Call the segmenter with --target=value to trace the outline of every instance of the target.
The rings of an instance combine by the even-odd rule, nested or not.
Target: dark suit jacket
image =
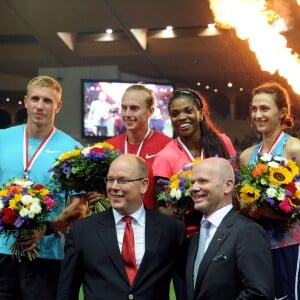
[[[111,300],[137,299],[144,300],[164,300],[169,299],[169,288],[172,275],[174,271],[175,263],[183,262],[181,253],[184,253],[185,239],[185,227],[183,223],[171,217],[152,211],[146,210],[145,237],[145,253],[132,286],[130,287],[125,271],[124,266],[118,245],[115,224],[111,208],[106,211],[73,223],[66,240],[65,257],[63,262],[58,291],[58,300],[71,300],[78,299],[79,288],[83,283],[83,289],[86,300],[94,300],[98,299]]]
[[[264,230],[261,226],[241,215],[232,209],[224,218],[217,230],[204,256],[199,268],[195,291],[193,281],[193,268],[198,245],[199,233],[191,239],[189,247],[186,274],[188,300],[218,300],[251,299],[255,300],[264,299],[274,299],[274,280],[271,253],[267,236]]]

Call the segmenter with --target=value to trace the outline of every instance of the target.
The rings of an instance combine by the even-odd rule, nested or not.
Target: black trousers
[[[0,300],[55,300],[56,298],[59,276],[61,265],[61,260],[35,259],[33,261],[29,261],[24,258],[21,263],[12,259],[12,256],[0,254]]]

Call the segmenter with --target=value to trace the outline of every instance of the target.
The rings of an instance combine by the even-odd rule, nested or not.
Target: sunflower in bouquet
[[[47,188],[41,184],[37,184],[29,180],[16,178],[9,181],[0,189],[0,234],[4,234],[8,237],[12,237],[16,238],[11,247],[12,255],[21,261],[22,255],[31,261],[40,255],[37,247],[29,251],[24,251],[23,241],[30,240],[32,234],[32,230],[38,230],[42,228],[50,212],[55,205],[55,201]]]
[[[287,221],[289,224],[300,223],[300,179],[299,168],[294,159],[290,159],[265,153],[264,154],[260,154],[256,163],[243,167],[238,170],[238,176],[239,180],[236,185],[236,190],[241,208],[244,209],[248,209],[255,208],[258,214],[258,218],[263,217]]]
[[[101,142],[90,146],[79,149],[75,149],[61,154],[49,171],[52,173],[51,177],[56,189],[70,191],[76,193],[80,193],[92,191],[96,191],[100,193],[100,199],[95,204],[95,212],[106,210],[110,206],[110,202],[105,197],[106,186],[104,179],[106,178],[109,167],[112,161],[120,155],[119,151],[115,149],[113,145],[105,142]]]
[[[158,195],[157,200],[161,205],[167,208],[171,215],[173,215],[184,222],[186,216],[190,214],[194,211],[194,204],[190,194],[189,189],[191,185],[191,176],[192,168],[194,164],[200,162],[196,159],[194,162],[182,168],[182,169],[179,173],[173,174],[169,180],[160,179],[159,182],[164,184],[164,190]]]

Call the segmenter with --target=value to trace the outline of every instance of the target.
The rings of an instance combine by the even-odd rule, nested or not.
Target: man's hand
[[[52,226],[55,232],[59,232],[64,230],[68,228],[73,220],[84,218],[86,215],[88,207],[88,202],[86,196],[86,195],[81,194],[83,195],[76,195],[71,197],[71,200],[69,205],[61,212],[59,216],[52,220]]]
[[[38,241],[44,236],[46,229],[46,227],[43,223],[43,225],[38,228],[39,229],[34,229],[31,231],[31,235],[28,235],[17,238],[16,240],[19,245],[23,247],[24,251],[27,252],[32,250],[36,248],[37,246]]]
[[[86,198],[88,203],[88,210],[90,211],[94,211],[95,209],[95,201],[96,203],[99,199],[101,195],[102,194],[100,194],[96,192],[92,191],[93,192],[89,192],[86,194]]]

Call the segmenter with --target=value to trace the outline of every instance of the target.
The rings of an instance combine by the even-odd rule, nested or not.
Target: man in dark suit
[[[132,154],[125,154],[120,156],[112,162],[106,179],[108,197],[111,202],[112,208],[72,224],[66,240],[65,253],[60,279],[58,295],[59,300],[72,300],[77,299],[81,284],[83,284],[83,292],[86,300],[102,299],[117,300],[131,299],[152,300],[168,300],[170,283],[176,264],[184,262],[184,258],[185,230],[184,224],[174,218],[144,208],[143,197],[148,187],[149,181],[147,177],[148,171],[146,162],[141,158]],[[133,269],[131,275],[127,275],[125,268],[130,266],[123,258],[125,244],[134,245],[134,258],[135,262],[130,265],[137,270],[136,275]],[[124,215],[132,217],[132,226],[134,233],[134,242],[130,243],[125,242],[125,234],[127,226],[123,220]],[[183,274],[185,267],[183,263]]]
[[[186,274],[188,300],[218,300],[251,299],[255,300],[264,299],[274,299],[274,283],[271,254],[267,237],[263,227],[236,212],[232,206],[232,194],[234,187],[234,176],[232,168],[228,161],[222,158],[213,157],[205,159],[195,166],[192,171],[191,186],[190,190],[195,209],[203,213],[201,224],[204,229],[205,223],[207,229],[202,231],[191,239],[189,247]],[[201,261],[201,250],[203,245],[203,253]],[[199,244],[199,234],[201,238]],[[206,235],[204,239],[204,231]]]

